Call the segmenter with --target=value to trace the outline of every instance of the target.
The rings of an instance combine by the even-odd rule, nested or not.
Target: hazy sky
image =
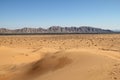
[[[31,27],[44,27],[46,28],[54,25],[57,26],[78,26],[76,27],[83,26],[90,26],[102,28],[107,29],[115,29],[113,30],[119,29],[120,31],[120,0],[0,0],[0,27],[11,28]]]

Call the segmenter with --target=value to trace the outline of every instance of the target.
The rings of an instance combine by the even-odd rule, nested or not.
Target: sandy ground
[[[92,34],[94,35],[88,34],[83,34],[79,35],[29,35],[6,36],[0,36],[0,80],[120,80],[120,34]]]

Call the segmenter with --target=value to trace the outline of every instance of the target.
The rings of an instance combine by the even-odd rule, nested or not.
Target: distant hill
[[[77,27],[63,27],[57,26],[53,26],[46,29],[42,28],[28,28],[16,29],[12,30],[4,28],[0,28],[0,34],[7,34],[5,33],[10,34],[18,34],[22,33],[20,34],[29,33],[113,33],[113,31],[112,30],[108,30],[97,28],[85,26]]]

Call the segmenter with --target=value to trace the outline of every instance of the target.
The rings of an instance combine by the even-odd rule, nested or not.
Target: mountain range
[[[87,26],[75,27],[63,27],[57,26],[53,26],[46,29],[42,28],[26,28],[28,27],[19,29],[13,29],[15,30],[4,28],[0,28],[0,34],[21,34],[24,33],[22,34],[27,33],[112,33],[115,31],[109,30],[98,28],[91,27]]]

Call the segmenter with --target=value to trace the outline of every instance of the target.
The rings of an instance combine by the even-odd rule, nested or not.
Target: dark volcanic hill
[[[7,33],[13,34],[17,33],[15,34],[20,33],[112,33],[114,32],[110,30],[106,30],[98,28],[89,27],[85,26],[79,27],[63,27],[57,26],[54,26],[50,27],[48,29],[40,28],[28,28],[16,29],[12,30],[4,28],[0,28],[0,33],[2,34],[6,33],[5,34]]]

